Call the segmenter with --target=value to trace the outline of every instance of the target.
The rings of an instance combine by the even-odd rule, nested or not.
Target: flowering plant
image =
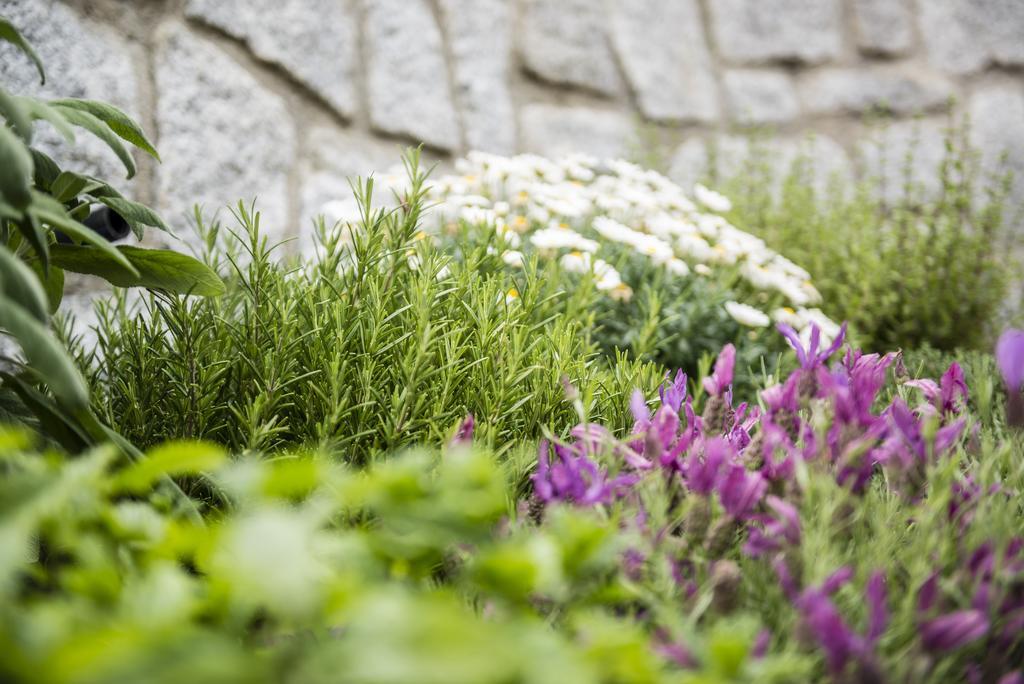
[[[968,390],[961,368],[954,362],[940,380],[905,380],[901,356],[840,352],[844,329],[826,349],[815,327],[806,346],[791,327],[778,325],[798,356],[799,366],[787,379],[762,391],[757,404],[734,403],[731,387],[736,350],[728,344],[701,385],[706,394],[700,412],[682,374],[664,384],[652,406],[638,390],[630,401],[636,424],[628,438],[616,440],[594,425],[576,427],[568,443],[555,448],[561,460],[558,487],[550,486],[556,472],[546,464],[547,445],[533,477],[535,500],[542,506],[603,507],[634,532],[623,558],[624,572],[640,580],[667,568],[684,603],[696,611],[702,600],[722,614],[756,605],[767,620],[776,608],[793,615],[795,621],[776,620],[776,629],[793,629],[792,636],[766,632],[766,641],[791,641],[820,654],[833,681],[945,680],[956,666],[967,681],[1021,681],[1020,655],[1024,645],[1024,527],[1018,514],[1004,514],[1005,531],[985,526],[993,510],[1017,499],[1024,474],[1018,457],[1001,475],[981,458],[980,426],[967,413]],[[870,553],[874,506],[887,506],[902,543],[923,558],[894,550]],[[1011,391],[1023,372],[1020,335],[1012,331],[1001,340],[998,357]],[[651,627],[683,668],[697,667],[702,659],[655,616]],[[907,665],[886,663],[886,643],[919,653]],[[881,401],[890,370],[904,379],[894,399]],[[866,610],[851,611],[849,583],[861,584]],[[918,597],[895,625],[898,595]],[[760,593],[755,603],[743,603],[751,588]],[[764,582],[765,572],[775,577],[775,590]],[[837,549],[833,538],[845,540],[846,550]]]
[[[829,340],[838,333],[838,326],[815,306],[822,300],[803,269],[766,246],[763,241],[730,224],[722,215],[732,206],[727,198],[698,184],[692,198],[664,176],[624,161],[575,156],[555,161],[532,155],[506,157],[474,152],[456,163],[457,174],[435,178],[425,196],[434,207],[423,215],[423,229],[450,254],[463,255],[471,245],[484,243],[497,263],[514,277],[531,258],[556,263],[566,291],[594,290],[589,309],[594,313],[594,339],[608,354],[619,348],[694,373],[699,357],[743,335],[748,343],[740,370],[759,365],[758,357],[781,350],[776,337],[767,332],[773,321],[790,324],[806,340],[814,323]],[[358,221],[356,205],[343,200],[324,206],[328,218]],[[382,179],[391,187],[404,187],[404,176],[392,173]]]

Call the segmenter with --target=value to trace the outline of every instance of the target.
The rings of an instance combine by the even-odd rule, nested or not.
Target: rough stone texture
[[[963,74],[978,71],[990,63],[1012,66],[1024,66],[1024,2],[1016,0],[928,0],[918,3],[920,15],[920,31],[931,60],[937,66],[952,73]]]
[[[506,154],[514,152],[516,142],[515,113],[510,89],[512,37],[512,9],[510,0],[439,0],[451,57],[456,99],[460,108],[465,144],[468,148]]]
[[[832,178],[838,176],[845,179],[852,176],[851,165],[844,149],[833,139],[825,135],[818,134],[800,138],[776,138],[761,142],[754,148],[748,138],[734,135],[719,135],[709,141],[699,138],[692,138],[681,145],[673,157],[668,176],[687,189],[710,175],[729,177],[741,171],[744,164],[750,161],[766,162],[773,173],[773,192],[779,192],[785,176],[793,169],[796,162],[811,164],[813,184],[817,191],[824,192]]]
[[[118,106],[135,118],[139,116],[137,76],[133,65],[140,60],[141,52],[108,27],[81,17],[76,11],[52,0],[0,0],[0,14],[10,20],[33,46],[43,61],[47,76],[47,84],[41,87],[37,72],[29,60],[7,43],[0,42],[0,82],[9,92],[46,98],[69,97],[101,99]],[[125,181],[126,169],[109,148],[84,130],[76,129],[76,143],[69,144],[47,124],[39,123],[36,128],[39,147],[71,170],[93,174],[111,182],[117,188],[130,195],[133,184]]]
[[[672,122],[691,121],[713,122],[719,112],[711,59],[703,34],[700,12],[695,0],[614,0],[612,16],[612,39],[630,86],[636,95],[639,109],[649,120]]]
[[[673,172],[688,184],[711,157],[733,171],[749,153],[749,142],[720,132],[736,124],[778,126],[783,134],[764,151],[779,169],[807,149],[822,170],[817,181],[851,168],[844,149],[858,152],[858,173],[887,176],[890,197],[899,192],[906,151],[919,136],[912,177],[934,193],[936,168],[944,153],[947,95],[958,98],[957,114],[970,114],[986,170],[993,168],[1005,148],[1009,168],[1018,172],[1017,197],[1024,199],[1024,0],[161,0],[0,0],[0,11],[24,29],[45,60],[52,80],[43,90],[35,83],[30,63],[0,44],[0,83],[14,92],[83,96],[113,102],[141,120],[161,150],[165,164],[148,166],[140,154],[140,179],[117,186],[164,211],[180,233],[187,234],[191,205],[200,200],[211,210],[258,195],[268,232],[307,239],[310,218],[326,201],[347,196],[346,176],[393,167],[403,146],[423,141],[442,163],[474,147],[500,152],[532,151],[555,156],[572,151],[655,160],[665,155],[637,140],[686,140],[675,155]],[[83,131],[73,152],[43,123],[38,140],[65,164],[115,180],[123,179],[123,168],[104,145]],[[894,118],[888,128],[865,139],[864,113],[887,103]],[[800,142],[807,131],[829,132],[812,143]],[[921,109],[931,117],[918,124],[910,120]],[[648,136],[642,121],[657,122]]]
[[[446,150],[458,148],[460,136],[446,68],[442,36],[429,6],[425,0],[364,0],[364,29],[368,55],[368,86],[372,124],[385,133],[408,136],[415,140]]]
[[[636,126],[630,117],[618,111],[540,104],[531,104],[522,108],[520,122],[522,134],[522,146],[525,151],[555,157],[575,152],[587,153],[601,158],[622,157],[629,153]]]
[[[350,117],[358,110],[354,81],[358,57],[356,38],[356,24],[347,3],[339,0],[190,0],[186,11],[189,16],[215,27],[244,42],[257,58],[279,65],[344,116]]]
[[[724,75],[723,84],[730,113],[733,120],[743,124],[757,124],[780,123],[795,119],[799,114],[799,104],[791,78],[784,73],[776,71],[739,69],[727,71]]]
[[[158,205],[183,239],[195,238],[187,221],[194,203],[201,203],[209,214],[239,200],[255,200],[263,216],[261,225],[268,236],[281,237],[289,232],[287,182],[295,151],[294,134],[290,115],[282,100],[259,85],[253,77],[219,49],[180,26],[171,26],[162,34],[156,58],[156,81],[160,95],[157,110],[163,164],[159,167]]]
[[[807,112],[821,114],[858,114],[874,109],[883,110],[902,115],[911,115],[946,107],[955,92],[954,85],[947,79],[931,74],[900,68],[878,68],[871,70],[851,68],[817,70],[801,81],[800,88],[801,97]]]
[[[936,171],[946,154],[945,143],[948,125],[944,120],[923,120],[892,123],[870,135],[857,146],[862,175],[877,184],[882,196],[891,202],[901,198],[907,181],[927,198],[935,197],[940,189]],[[910,163],[908,168],[908,154]]]
[[[856,29],[857,46],[866,54],[882,56],[896,56],[904,54],[911,49],[913,38],[913,18],[906,0],[854,0],[853,7]]]
[[[610,95],[620,93],[623,85],[606,35],[606,19],[609,7],[606,0],[522,0],[522,25],[519,37],[519,50],[524,66],[536,76],[551,83],[575,86]]]
[[[1024,89],[1019,87],[992,86],[974,93],[969,104],[970,117],[973,124],[971,143],[982,152],[982,166],[986,171],[999,173],[1008,170],[1014,174],[1013,196],[1017,203],[1024,202]]]
[[[773,61],[795,62],[813,64],[828,61],[839,56],[841,49],[841,10],[839,0],[715,0],[708,3],[713,33],[719,54],[732,62],[753,63]]]

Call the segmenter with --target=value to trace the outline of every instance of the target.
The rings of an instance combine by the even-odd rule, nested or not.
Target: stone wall
[[[0,13],[12,19],[39,48],[51,80],[40,89],[26,60],[0,47],[0,82],[15,91],[80,96],[111,100],[139,118],[155,139],[163,164],[143,163],[130,193],[159,208],[174,225],[184,227],[194,201],[212,208],[256,196],[268,230],[281,237],[308,231],[308,219],[325,201],[347,192],[346,176],[392,167],[402,146],[423,141],[430,157],[443,162],[468,149],[557,155],[575,149],[600,155],[637,156],[639,131],[657,143],[675,178],[688,184],[708,160],[710,143],[726,163],[744,155],[746,126],[770,126],[779,136],[770,144],[781,164],[805,147],[825,171],[848,174],[893,171],[913,139],[919,141],[918,163],[931,168],[943,154],[943,133],[951,112],[971,116],[973,138],[990,168],[1003,154],[1020,175],[1015,192],[1024,199],[1024,0],[68,0],[0,0]],[[74,160],[113,176],[120,169],[113,157],[91,143]],[[881,106],[897,120],[882,133],[867,135],[865,115]]]

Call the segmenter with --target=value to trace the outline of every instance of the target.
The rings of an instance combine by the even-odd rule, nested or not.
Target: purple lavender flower
[[[767,629],[761,629],[757,635],[751,650],[751,657],[754,659],[761,659],[767,654],[771,641],[771,632]]]
[[[828,668],[833,675],[841,674],[849,661],[859,651],[859,641],[855,633],[848,627],[838,610],[825,592],[819,589],[804,590],[795,605],[801,616],[801,620],[808,634],[817,642],[824,652]]]
[[[995,355],[997,364],[1009,391],[1019,393],[1024,383],[1024,330],[1008,329],[1002,333],[997,343]]]
[[[884,631],[888,623],[888,612],[886,603],[887,595],[885,584],[885,575],[880,571],[876,571],[870,576],[866,589],[865,595],[868,606],[869,617],[867,630],[865,636],[866,641],[873,646],[878,640]]]
[[[825,363],[842,345],[845,337],[847,325],[845,321],[832,344],[824,350],[820,350],[821,330],[817,325],[812,323],[808,347],[804,348],[799,336],[793,328],[783,323],[778,324],[777,329],[787,340],[793,348],[797,356],[800,366],[798,373],[800,377],[799,389],[801,394],[805,396],[814,396],[817,392],[817,382],[823,374],[827,373]]]
[[[996,362],[1008,389],[1008,423],[1013,426],[1024,426],[1024,399],[1021,395],[1021,389],[1024,384],[1024,330],[1008,329],[1000,336],[996,348]]]
[[[759,473],[749,471],[741,464],[732,464],[728,469],[725,476],[720,480],[717,487],[720,500],[727,513],[737,520],[745,520],[751,516],[755,508],[759,504],[767,489],[768,483]]]
[[[918,464],[926,462],[928,458],[928,451],[920,422],[901,399],[895,398],[888,411],[894,430],[887,444],[889,451],[887,458],[895,456],[906,470]],[[939,458],[959,437],[966,424],[962,419],[948,425],[944,426],[937,431],[934,442],[934,455]]]
[[[678,370],[674,379],[671,383],[663,383],[659,390],[659,396],[663,405],[669,406],[679,415],[682,405],[687,397],[687,376],[682,370]]]
[[[948,613],[924,622],[919,626],[919,633],[923,647],[927,650],[934,653],[943,653],[960,648],[982,638],[989,632],[989,621],[983,612],[972,609]]]
[[[923,379],[908,381],[904,385],[921,390],[926,400],[929,404],[929,409],[942,415],[959,414],[968,401],[968,390],[962,369],[957,362],[953,362],[943,375],[938,384],[929,379]]]
[[[571,502],[583,506],[607,503],[621,496],[640,479],[636,476],[624,475],[609,479],[606,472],[598,467],[581,448],[556,444],[554,448],[557,460],[549,464],[549,445],[547,440],[542,440],[539,451],[537,470],[531,477],[537,498],[544,503],[559,501]]]
[[[703,386],[710,396],[722,398],[732,385],[735,364],[736,348],[730,343],[723,347],[716,361],[712,375],[703,379]]]
[[[828,668],[833,675],[840,675],[850,662],[856,662],[868,670],[874,669],[874,649],[888,622],[884,574],[880,572],[873,573],[866,586],[865,597],[868,608],[868,624],[864,636],[859,635],[847,625],[830,597],[853,576],[852,568],[842,567],[827,578],[818,589],[813,587],[804,590],[794,601],[806,633],[816,640],[824,652]],[[780,559],[778,565],[783,566]]]
[[[732,455],[731,445],[724,438],[715,438],[704,441],[703,448],[694,448],[684,463],[684,479],[689,490],[698,494],[708,495],[713,491],[718,483],[722,467]]]
[[[793,505],[786,501],[773,495],[768,495],[765,500],[768,507],[773,511],[774,515],[763,515],[756,519],[763,524],[763,529],[755,526],[750,527],[747,541],[743,549],[744,553],[752,557],[758,557],[771,553],[777,552],[788,546],[799,546],[801,539],[801,525],[798,511]]]
[[[463,446],[472,444],[475,422],[474,418],[472,414],[468,414],[459,427],[456,433],[449,443],[451,447],[463,445]]]

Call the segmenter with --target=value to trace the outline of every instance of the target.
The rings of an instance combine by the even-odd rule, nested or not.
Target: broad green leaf
[[[92,195],[98,200],[121,216],[126,221],[140,240],[143,236],[145,226],[155,227],[168,233],[172,232],[157,213],[148,207],[122,197]]]
[[[57,442],[71,453],[78,453],[86,449],[92,441],[74,418],[68,415],[51,399],[17,376],[0,372],[0,377],[14,390],[25,405],[37,419],[44,433]]]
[[[37,99],[29,97],[18,97],[18,102],[29,114],[34,119],[47,121],[61,134],[68,143],[73,143],[75,140],[74,132],[67,118],[60,112],[46,103]]]
[[[35,51],[16,28],[6,19],[0,17],[0,40],[11,43],[31,59],[40,75],[41,83],[45,84],[45,73],[41,59]]]
[[[139,276],[138,272],[121,252],[120,252],[109,242],[90,229],[69,216],[62,205],[51,197],[35,191],[30,209],[32,214],[55,229],[61,231],[71,238],[94,246],[102,253],[107,255],[113,263],[122,266],[130,275]]]
[[[118,136],[101,120],[88,112],[64,106],[53,105],[67,121],[88,131],[103,141],[118,157],[127,170],[127,178],[131,178],[135,175],[136,169],[134,161],[126,148],[122,145]]]
[[[50,264],[48,269],[44,269],[41,261],[37,259],[32,259],[28,264],[41,283],[46,295],[48,303],[48,308],[50,315],[55,314],[58,309],[63,297],[65,278],[63,269],[58,268]]]
[[[148,139],[139,125],[120,109],[110,104],[98,101],[91,100],[67,98],[54,101],[53,104],[86,112],[102,121],[120,137],[146,152],[159,161],[160,159],[158,152]]]
[[[141,493],[151,489],[154,484],[164,476],[194,475],[214,470],[226,461],[227,455],[223,448],[215,444],[199,441],[175,441],[163,444],[147,451],[144,458],[134,463],[117,477],[114,484],[116,489],[135,493]]]
[[[116,248],[120,255],[134,266],[138,273],[136,277],[127,273],[105,253],[92,248],[74,245],[52,245],[51,258],[53,264],[70,271],[99,276],[120,287],[142,287],[165,290],[181,294],[190,294],[202,296],[215,296],[225,293],[224,284],[213,270],[193,257],[170,250],[147,249],[122,245]]]
[[[26,144],[30,144],[33,132],[32,120],[30,114],[21,104],[18,98],[12,95],[4,89],[0,87],[0,113],[15,132]]]
[[[38,321],[20,305],[6,297],[0,295],[0,327],[5,328],[20,345],[29,365],[43,379],[58,401],[73,410],[83,409],[87,407],[89,402],[89,393],[85,381],[64,349],[50,330]]]
[[[60,175],[62,171],[53,159],[36,149],[32,147],[31,152],[34,165],[34,178],[37,189],[49,190],[54,180]]]
[[[88,178],[76,173],[68,171],[64,171],[54,180],[50,187],[50,192],[58,202],[65,204],[80,194],[91,184]]]
[[[42,323],[48,323],[49,314],[47,297],[38,279],[29,266],[5,247],[0,244],[0,295],[12,300],[20,305]]]
[[[0,126],[0,196],[7,200],[13,206],[20,209],[26,207],[31,201],[31,191],[33,175],[33,160],[28,148],[9,127]]]

